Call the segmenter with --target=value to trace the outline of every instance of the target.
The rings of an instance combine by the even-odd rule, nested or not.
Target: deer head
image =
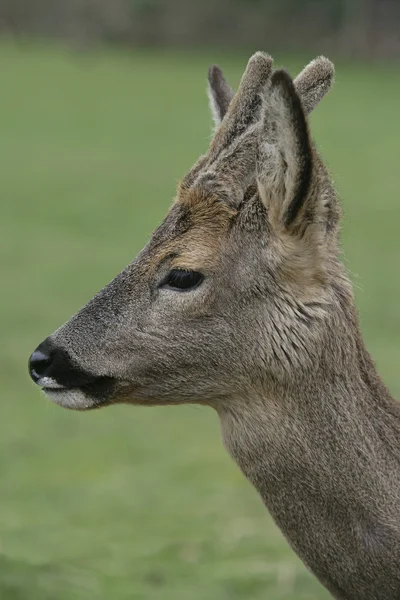
[[[341,276],[337,248],[338,205],[329,176],[312,143],[306,116],[330,88],[333,78],[333,65],[325,58],[316,59],[293,81],[285,71],[272,69],[272,58],[258,51],[250,60],[235,95],[216,66],[209,71],[209,92],[216,130],[208,151],[181,181],[174,203],[164,221],[135,260],[64,325],[42,342],[30,358],[30,376],[54,402],[68,408],[83,410],[116,403],[157,404],[195,402],[217,406],[253,387],[293,383],[314,369],[326,340],[325,315],[330,300],[326,281]]]

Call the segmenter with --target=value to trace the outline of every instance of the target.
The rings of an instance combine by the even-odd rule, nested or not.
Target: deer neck
[[[236,399],[219,409],[225,445],[246,476],[259,492],[266,506],[294,549],[310,569],[331,592],[336,599],[400,599],[400,410],[380,380],[368,355],[361,344],[356,368],[327,376],[326,371],[314,373],[311,380],[301,379],[296,385],[249,393],[246,398]]]

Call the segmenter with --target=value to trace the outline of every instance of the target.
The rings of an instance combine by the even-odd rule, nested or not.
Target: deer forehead
[[[177,197],[174,203],[161,226],[154,233],[147,252],[148,263],[145,271],[155,272],[159,265],[169,259],[171,268],[181,268],[195,270],[212,270],[218,266],[223,247],[226,242],[232,221],[237,213],[222,200],[220,195],[200,187],[190,189],[180,186]]]

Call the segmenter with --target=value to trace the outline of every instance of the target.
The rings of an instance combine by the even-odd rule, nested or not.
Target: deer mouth
[[[58,346],[48,337],[32,354],[29,361],[29,370],[32,379],[52,401],[63,407],[78,410],[86,410],[110,404],[117,381],[112,377],[95,375],[81,368],[71,357],[67,351]]]
[[[86,385],[79,387],[72,387],[64,386],[54,381],[39,383],[42,390],[49,399],[56,404],[67,409],[84,411],[106,406],[112,403],[112,393],[116,384],[112,378],[102,378],[95,381],[90,385]]]

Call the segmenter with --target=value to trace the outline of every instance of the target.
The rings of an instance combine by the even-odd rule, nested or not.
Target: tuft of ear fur
[[[307,115],[314,109],[321,100],[330,90],[334,81],[334,66],[332,62],[323,56],[320,56],[309,63],[297,77],[294,81],[294,85],[302,101],[304,109]]]
[[[235,93],[225,79],[221,69],[216,64],[210,67],[208,74],[208,94],[210,107],[214,123],[214,130],[216,131],[228,110],[230,104]]]
[[[285,70],[276,70],[272,75],[264,96],[264,109],[259,156],[257,166],[257,176],[260,194],[263,201],[268,208],[270,219],[275,224],[287,229],[293,225],[300,213],[309,193],[312,178],[313,164],[313,155],[309,133],[308,126],[301,101],[290,76]]]

